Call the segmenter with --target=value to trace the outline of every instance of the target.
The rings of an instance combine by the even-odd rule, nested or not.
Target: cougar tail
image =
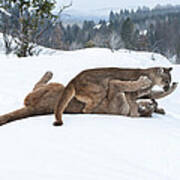
[[[24,118],[25,118],[37,115],[32,108],[24,107],[23,108],[16,110],[12,112],[8,113],[4,115],[1,115],[0,118],[0,126],[8,123],[11,122]]]
[[[57,103],[55,107],[55,111],[54,109],[56,121],[53,124],[53,125],[58,126],[62,125],[63,123],[62,119],[62,115],[65,110],[65,109],[68,105],[71,100],[72,100],[75,95],[75,89],[73,85],[74,84],[69,84],[64,90],[63,95],[58,98]]]

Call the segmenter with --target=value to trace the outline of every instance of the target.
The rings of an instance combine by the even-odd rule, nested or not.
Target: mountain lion
[[[25,107],[7,114],[0,116],[0,125],[20,119],[33,116],[51,114],[54,112],[54,109],[57,99],[61,97],[65,88],[62,84],[58,83],[52,83],[46,84],[52,77],[52,72],[47,72],[34,87],[33,91],[27,95],[24,101]],[[129,97],[132,101],[136,101],[136,99],[143,95],[142,92],[147,90],[141,90],[137,91],[139,86],[139,89],[147,87],[152,83],[146,78],[140,76],[139,81],[125,81],[125,87],[121,88],[126,92],[122,93],[119,92],[119,87],[111,86],[109,90],[109,97],[106,97],[99,106],[96,107],[92,113],[105,114],[116,114],[130,116],[130,107],[126,98],[127,94],[126,91],[131,88],[133,90],[137,90],[133,92],[129,92]],[[138,110],[141,116],[150,116],[154,112],[160,113],[164,113],[164,109],[159,109],[156,102],[152,100],[147,101],[142,101],[138,102]],[[84,103],[80,102],[75,98],[73,98],[65,110],[65,113],[83,113]],[[145,98],[152,99],[157,99],[166,96],[171,93],[176,89],[177,85],[175,82],[167,91],[152,92]],[[135,85],[137,87],[131,87]],[[130,97],[131,94],[131,99]]]
[[[151,82],[150,86],[148,87],[149,91],[154,85],[162,86],[166,92],[168,90],[171,82],[171,76],[170,71],[173,69],[171,68],[153,67],[155,68],[141,69],[133,69],[113,68],[109,68],[91,69],[83,71],[70,81],[63,92],[63,93],[59,98],[58,102],[55,108],[55,114],[56,120],[54,123],[55,126],[63,124],[62,118],[62,114],[69,103],[74,98],[81,102],[85,104],[85,105],[82,111],[84,113],[92,113],[95,108],[98,107],[106,97],[110,97],[110,87],[115,86],[119,88],[121,93],[124,86],[125,88],[126,81],[136,81],[142,76],[147,77]],[[131,89],[136,86],[131,86],[127,91],[127,100],[129,104],[131,111],[130,116],[139,117],[140,115],[138,111],[138,106],[136,102],[131,100],[131,96],[128,92],[137,91]],[[145,89],[142,86],[141,90]]]

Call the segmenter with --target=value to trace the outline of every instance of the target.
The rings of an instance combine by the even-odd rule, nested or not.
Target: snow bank
[[[54,116],[35,117],[13,123],[0,127],[0,140],[1,144],[0,153],[0,179],[4,180],[17,179],[57,180],[61,179],[66,180],[78,179],[79,180],[110,180],[175,180],[179,179],[180,163],[180,103],[179,99],[180,95],[180,87],[171,95],[159,101],[160,106],[164,107],[167,113],[165,116],[154,114],[153,118],[130,118],[121,116],[99,115],[63,115],[64,126],[60,127],[53,127]],[[74,76],[82,70],[89,68],[100,67],[142,67],[165,66],[172,66],[167,59],[160,55],[143,52],[136,52],[125,50],[115,51],[113,54],[110,50],[104,49],[87,49],[70,52],[58,51],[53,51],[53,56],[46,55],[42,55],[38,57],[18,59],[14,57],[6,57],[0,54],[0,77],[1,81],[0,96],[0,114],[8,112],[22,106],[23,98],[32,88],[34,84],[47,70],[51,70],[54,74],[53,80],[65,84]],[[174,66],[173,75],[173,80],[179,82],[180,72],[180,66]]]

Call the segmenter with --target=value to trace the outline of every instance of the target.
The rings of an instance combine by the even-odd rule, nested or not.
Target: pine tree
[[[114,11],[111,11],[109,16],[109,20],[112,24],[115,20],[115,16],[113,12]]]
[[[45,29],[43,26],[46,20],[48,19],[51,21],[53,21],[58,17],[54,15],[53,16],[52,11],[55,6],[55,0],[4,0],[0,0],[0,7],[7,11],[7,12],[11,14],[11,18],[13,17],[15,21],[16,27],[10,35],[14,35],[14,39],[16,43],[16,49],[15,53],[16,53],[18,57],[23,57],[30,56],[34,55],[35,51],[36,44],[41,35]],[[16,14],[12,12],[16,9]]]
[[[122,41],[123,39],[125,46],[125,48],[130,49],[132,49],[133,45],[133,40],[132,42],[133,38],[134,28],[134,24],[132,22],[130,18],[128,18],[123,22],[121,32]]]
[[[178,41],[175,48],[176,50],[176,63],[179,64],[180,64],[180,42]],[[179,39],[179,38],[178,37],[178,39]]]

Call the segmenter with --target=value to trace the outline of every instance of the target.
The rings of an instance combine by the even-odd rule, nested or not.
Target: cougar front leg
[[[136,97],[137,99],[140,98],[144,97],[149,96],[150,93],[151,95],[151,89],[149,88],[146,89],[137,91],[136,93]],[[151,98],[150,97],[150,99],[151,99]]]
[[[154,99],[159,99],[169,95],[174,92],[177,87],[178,83],[174,82],[170,88],[166,91],[153,91],[149,94],[149,98]]]
[[[156,108],[154,112],[158,114],[162,114],[162,115],[166,114],[165,110],[162,108]]]
[[[133,93],[128,93],[130,92],[126,93],[125,93],[127,101],[128,102],[130,111],[129,114],[130,117],[140,117],[140,115],[138,109],[138,104],[136,102],[135,93],[131,92]]]
[[[158,106],[158,102],[154,99],[152,99],[152,101],[155,105],[155,109],[154,112],[160,114],[164,115],[165,114],[165,110],[163,108],[159,108]]]
[[[109,82],[109,86],[108,99],[111,100],[115,92],[125,93],[126,98],[129,105],[130,113],[129,111],[129,116],[134,117],[139,117],[140,115],[138,111],[138,104],[136,102],[137,97],[138,99],[137,92],[138,91],[143,91],[148,88],[151,87],[152,82],[146,76],[142,76],[136,81],[126,81],[116,80],[112,80]]]
[[[133,92],[143,90],[148,88],[151,87],[152,82],[148,77],[144,76],[140,76],[140,78],[136,81],[127,81],[115,80],[111,80],[109,83],[109,88],[108,99],[111,99],[115,89],[118,89],[118,92]]]

